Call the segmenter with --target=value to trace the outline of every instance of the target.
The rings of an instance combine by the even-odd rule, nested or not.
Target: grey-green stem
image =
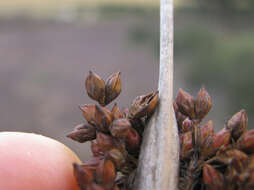
[[[135,190],[177,190],[178,188],[179,151],[179,142],[178,131],[173,106],[173,0],[161,0],[161,11],[160,15],[161,19],[160,24],[160,63],[159,86],[159,91],[160,103],[158,107],[145,130],[138,167],[135,183]]]

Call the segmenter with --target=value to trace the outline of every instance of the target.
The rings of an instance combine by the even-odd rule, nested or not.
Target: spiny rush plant
[[[81,143],[91,141],[91,150],[93,155],[92,159],[81,164],[73,164],[74,174],[81,190],[132,190],[138,164],[143,132],[159,101],[158,91],[149,94],[136,97],[133,101],[129,108],[120,110],[116,103],[109,109],[105,107],[117,98],[121,91],[121,85],[120,72],[113,74],[105,81],[96,74],[90,71],[85,83],[86,90],[89,97],[99,103],[97,104],[87,104],[80,106],[83,115],[87,122],[77,126],[66,136]],[[209,121],[201,125],[201,123],[210,110],[212,105],[211,98],[206,90],[202,88],[195,98],[188,93],[180,89],[173,104],[178,125],[180,142],[179,190],[212,190],[216,189],[233,190],[247,190],[254,189],[254,130],[246,130],[248,118],[246,112],[242,110],[235,114],[226,122],[225,127],[215,134],[213,126],[213,122]]]

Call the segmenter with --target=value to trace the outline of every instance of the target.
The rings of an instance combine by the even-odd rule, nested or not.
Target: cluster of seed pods
[[[178,124],[180,135],[180,160],[179,183],[179,190],[186,190],[249,190],[254,189],[254,130],[246,130],[248,120],[246,112],[242,110],[233,115],[226,123],[224,127],[219,131],[214,133],[213,122],[209,121],[201,125],[200,123],[211,109],[211,99],[206,90],[203,87],[198,93],[196,99],[186,92],[180,89],[174,103],[174,107]]]
[[[90,160],[80,165],[78,164],[74,164],[74,174],[81,190],[130,190],[135,176],[135,171],[137,167],[138,159],[142,138],[142,134],[145,126],[151,115],[154,111],[158,103],[158,92],[136,97],[128,109],[120,110],[116,103],[115,103],[111,109],[105,108],[121,93],[121,85],[120,72],[113,74],[105,81],[91,70],[85,82],[85,86],[88,96],[92,99],[98,102],[98,104],[87,104],[80,106],[82,112],[86,122],[75,127],[72,132],[66,136],[81,143],[91,141],[91,149],[93,156]]]

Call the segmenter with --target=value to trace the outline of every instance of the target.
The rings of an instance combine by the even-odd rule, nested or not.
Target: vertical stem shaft
[[[173,0],[161,0],[160,18],[161,16],[160,25],[160,63],[159,86],[160,103],[150,122],[145,131],[141,152],[135,185],[136,190],[178,190],[178,179],[179,157],[179,143],[178,132],[173,107]]]

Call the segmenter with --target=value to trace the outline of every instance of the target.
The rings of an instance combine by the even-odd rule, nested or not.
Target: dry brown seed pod
[[[193,149],[192,136],[192,131],[187,132],[182,134],[180,134],[180,145],[181,149],[180,154],[181,159],[185,159],[185,158],[189,157],[190,154],[192,149]]]
[[[103,150],[98,144],[96,141],[91,141],[91,145],[90,146],[93,156],[99,156],[104,154],[103,151]]]
[[[201,143],[205,143],[204,142],[208,136],[212,136],[214,135],[214,131],[213,124],[212,120],[209,120],[209,121],[200,127],[201,137]]]
[[[248,155],[247,155],[243,152],[237,149],[230,149],[226,150],[221,150],[217,152],[215,159],[217,161],[227,165],[231,164],[233,159],[236,161],[240,162],[245,165],[246,163],[247,165],[248,159]]]
[[[111,149],[115,147],[114,142],[112,137],[103,133],[99,132],[97,134],[96,141],[98,146],[100,150],[100,151],[104,152]]]
[[[72,138],[71,139],[79,142],[82,143],[93,140],[96,138],[96,130],[94,126],[87,124],[81,124],[77,126],[76,126],[72,132],[67,135],[68,138]]]
[[[104,132],[108,132],[109,131],[109,127],[111,124],[113,120],[113,117],[111,111],[106,108],[99,106],[96,105],[95,108],[95,119],[96,127],[100,130]]]
[[[126,138],[126,142],[127,150],[131,152],[134,152],[138,150],[140,145],[141,141],[140,137],[138,133],[135,129],[131,128],[128,133],[127,137]]]
[[[88,96],[94,100],[96,100],[98,102],[103,106],[105,105],[105,84],[104,80],[99,77],[98,75],[91,71],[89,71],[89,74],[87,78],[86,77],[85,85]]]
[[[131,128],[131,124],[129,120],[127,119],[116,119],[118,120],[114,120],[114,121],[110,127],[110,131],[111,135],[118,138],[122,138],[125,139],[127,137],[128,133]]]
[[[114,185],[114,181],[116,177],[116,171],[114,163],[110,160],[106,159],[103,160],[102,159],[98,166],[96,170],[96,180],[101,184],[107,189],[111,189]]]
[[[229,120],[228,121],[226,125],[227,129],[231,130],[232,132],[232,137],[236,140],[244,133],[247,127],[248,119],[248,117],[245,111],[246,110],[242,110],[233,115],[231,119]]]
[[[74,171],[74,175],[78,183],[78,184],[81,189],[81,190],[85,190],[89,185],[90,184],[94,181],[94,175],[91,169],[85,168],[78,164],[74,163],[73,166]]]
[[[114,148],[107,152],[107,157],[106,155],[107,159],[112,160],[118,170],[124,166],[126,159],[125,161],[125,157],[123,153],[118,149]]]
[[[196,118],[195,117],[195,101],[193,97],[191,95],[180,88],[177,95],[176,100],[176,102],[180,111],[181,112],[186,115],[187,115],[192,119]]]
[[[113,74],[106,80],[105,93],[105,105],[109,104],[112,101],[120,94],[121,90],[121,83],[120,74],[122,73],[118,72]]]
[[[224,146],[227,146],[230,142],[231,138],[231,134],[229,130],[225,128],[222,129],[218,132],[214,134],[213,139],[212,148],[213,146],[214,151],[215,151]]]
[[[112,108],[111,112],[113,116],[114,120],[124,118],[124,114],[119,108],[117,105],[117,104],[116,102]]]
[[[221,190],[225,188],[224,183],[224,179],[222,174],[211,166],[212,165],[206,164],[203,167],[203,182],[208,190],[212,190],[219,189]]]
[[[181,129],[181,133],[184,133],[192,130],[193,124],[192,120],[191,120],[188,118],[186,118],[182,123]]]
[[[158,91],[145,95],[141,96],[135,98],[131,105],[129,109],[128,117],[131,118],[140,118],[150,114],[153,113],[157,105],[159,100],[159,96]]]
[[[237,147],[242,150],[248,153],[254,153],[254,129],[247,131],[238,139],[237,143]]]
[[[205,89],[206,88],[201,88],[197,95],[196,103],[195,105],[196,117],[199,119],[203,119],[207,114],[210,111],[212,104],[211,98],[208,93]]]

